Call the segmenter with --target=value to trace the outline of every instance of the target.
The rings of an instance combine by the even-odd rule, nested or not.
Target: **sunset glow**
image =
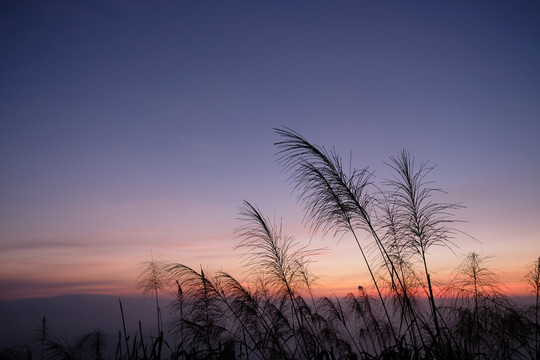
[[[141,264],[153,257],[212,272],[223,269],[242,280],[247,274],[238,248],[238,208],[244,199],[258,205],[267,217],[278,223],[303,246],[321,250],[309,267],[319,278],[316,294],[342,296],[371,281],[353,239],[310,232],[303,222],[303,209],[275,156],[278,138],[273,128],[285,126],[299,132],[313,143],[340,152],[347,167],[370,168],[378,185],[392,176],[385,161],[406,147],[416,159],[438,166],[429,175],[445,193],[444,200],[466,206],[455,213],[455,247],[430,249],[429,262],[434,279],[443,284],[468,253],[475,251],[490,258],[489,265],[511,295],[529,295],[524,278],[527,266],[540,256],[540,140],[539,4],[510,2],[446,3],[310,2],[138,2],[57,2],[34,3],[16,2],[4,6],[1,15],[0,198],[0,300],[76,294],[135,295]],[[364,242],[373,253],[368,234],[362,234]]]

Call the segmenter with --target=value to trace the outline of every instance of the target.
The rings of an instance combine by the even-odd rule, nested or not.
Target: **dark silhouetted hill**
[[[109,335],[117,334],[122,328],[122,320],[118,297],[114,296],[94,295],[64,295],[55,297],[0,301],[0,348],[29,343],[34,340],[42,318],[45,316],[52,336],[59,338],[75,338],[95,330],[102,330]],[[129,333],[138,329],[138,320],[142,322],[143,327],[149,329],[155,328],[155,306],[151,298],[135,297],[120,297],[124,310],[126,325]],[[164,314],[167,309],[163,308]]]

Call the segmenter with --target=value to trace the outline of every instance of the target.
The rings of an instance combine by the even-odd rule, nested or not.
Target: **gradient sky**
[[[459,235],[455,253],[435,249],[431,256],[432,270],[441,280],[472,250],[492,257],[490,264],[511,289],[521,293],[525,267],[540,255],[540,6],[536,1],[414,2],[390,1],[63,1],[2,2],[0,15],[0,300],[76,293],[133,294],[142,262],[154,257],[191,266],[225,270],[241,277],[241,262],[234,248],[238,208],[244,199],[258,205],[269,218],[283,219],[286,230],[304,244],[311,238],[301,223],[302,212],[276,160],[274,127],[289,126],[317,144],[338,150],[357,167],[371,166],[378,182],[389,175],[384,162],[405,147],[418,159],[438,164],[431,177],[449,194],[443,200],[467,205],[455,217],[468,221],[458,226],[480,242]],[[315,236],[310,240],[313,247],[329,247],[311,267],[319,275],[322,288],[339,294],[353,290],[368,278],[357,249],[349,241]]]

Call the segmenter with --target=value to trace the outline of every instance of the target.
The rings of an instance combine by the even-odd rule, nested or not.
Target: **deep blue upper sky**
[[[224,262],[232,247],[237,205],[245,198],[294,223],[302,217],[275,159],[273,127],[288,126],[318,144],[334,147],[358,167],[370,165],[381,179],[387,175],[383,161],[407,147],[418,159],[440,164],[433,176],[453,196],[449,199],[469,206],[460,217],[470,221],[466,230],[479,239],[488,254],[511,254],[510,264],[526,264],[535,258],[517,248],[534,246],[538,253],[540,184],[540,7],[538,2],[483,1],[479,2],[268,1],[166,1],[162,2],[124,1],[3,2],[0,12],[0,285],[7,289],[47,286],[65,294],[71,283],[82,283],[78,276],[62,280],[62,274],[75,263],[83,275],[91,265],[110,266],[146,260],[150,251],[184,256],[189,264]],[[113,285],[117,286],[131,273],[126,269]],[[56,275],[46,278],[35,274],[51,270]],[[509,239],[523,245],[506,248]],[[95,278],[107,281],[107,271]],[[120,254],[132,257],[119,262]]]

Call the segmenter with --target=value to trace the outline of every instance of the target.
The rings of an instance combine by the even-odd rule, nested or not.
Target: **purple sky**
[[[434,250],[432,268],[444,277],[469,251],[483,251],[509,283],[520,281],[527,265],[540,255],[540,65],[540,6],[538,2],[483,1],[479,2],[269,1],[162,1],[32,1],[2,3],[0,16],[0,299],[79,293],[133,293],[141,263],[152,257],[241,274],[241,263],[234,249],[237,209],[244,199],[256,204],[270,217],[282,218],[289,234],[306,244],[310,237],[301,224],[302,214],[275,156],[273,127],[289,126],[315,143],[338,150],[357,167],[371,166],[380,181],[389,175],[383,162],[406,147],[418,159],[438,164],[432,178],[449,194],[444,200],[467,205],[456,217],[468,221],[459,227],[482,243],[458,236],[456,253]],[[323,282],[351,290],[368,276],[352,243],[316,236],[310,241],[314,247],[330,247],[312,266]]]

